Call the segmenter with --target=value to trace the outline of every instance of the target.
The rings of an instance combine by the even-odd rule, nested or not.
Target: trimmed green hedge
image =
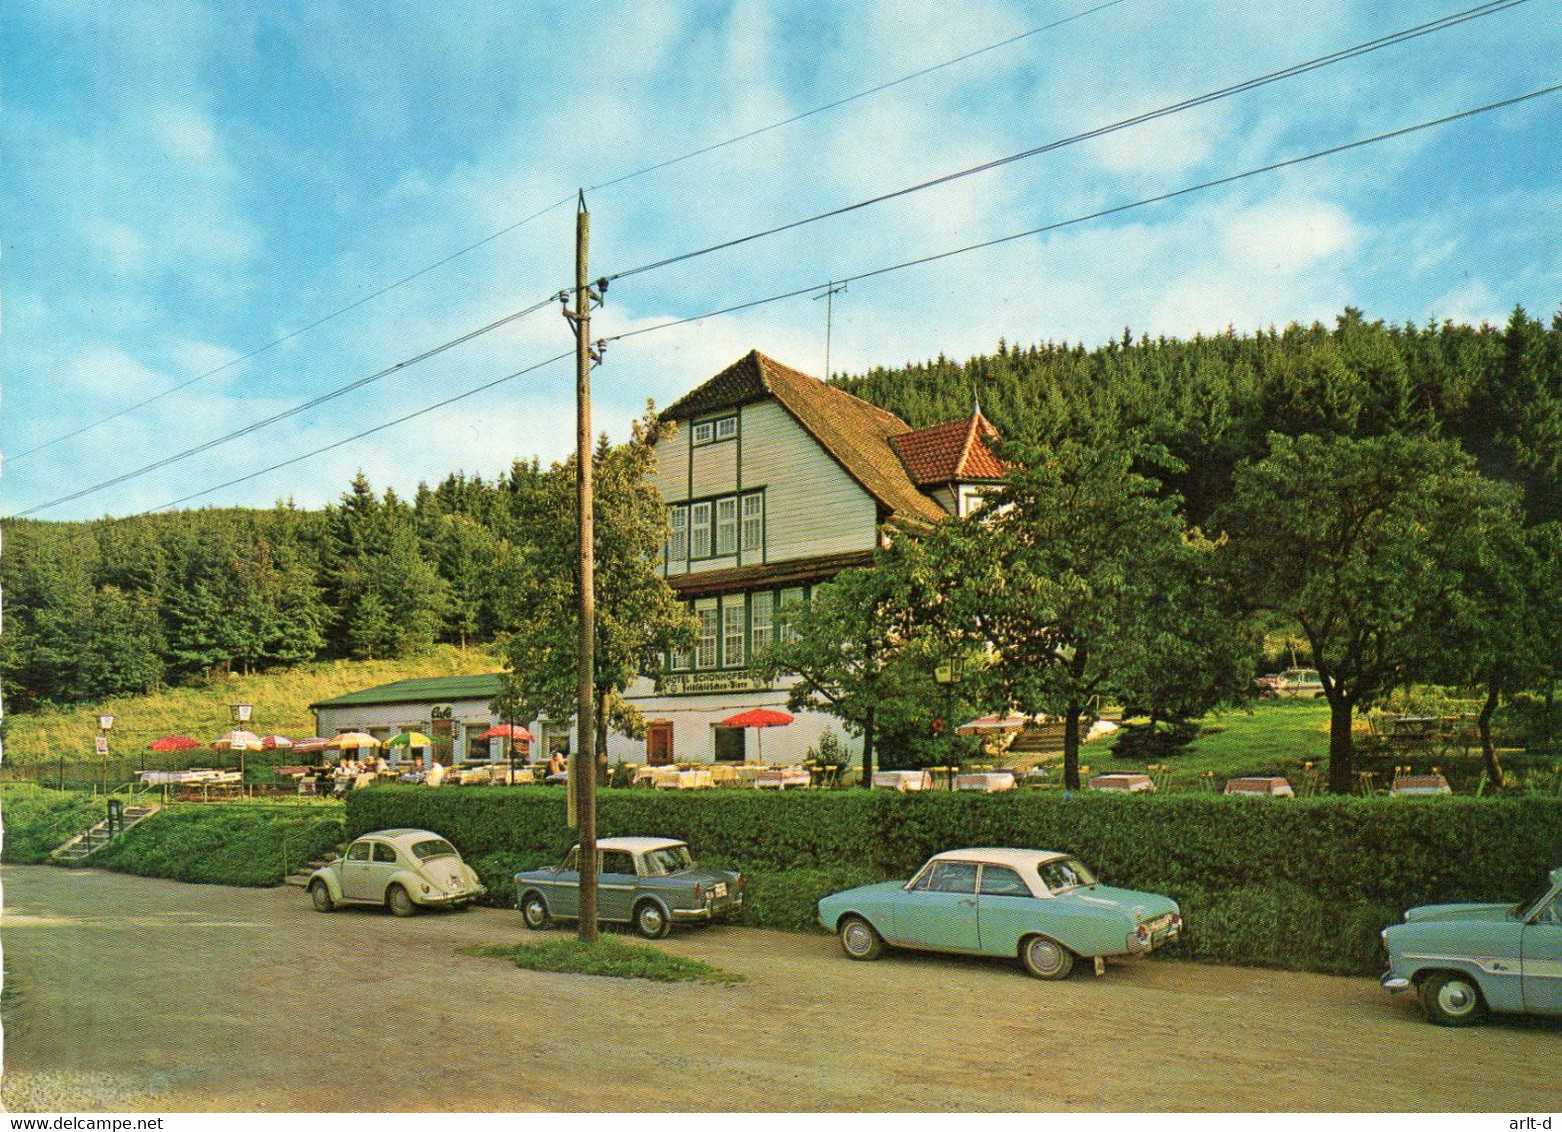
[[[263,804],[232,803],[169,807],[143,820],[123,836],[91,856],[91,865],[116,871],[193,882],[259,887],[279,885],[288,871],[327,852],[343,838],[342,813],[334,804],[287,803]]]
[[[671,792],[604,790],[599,793],[598,835],[651,834],[686,839],[702,859],[742,868],[750,880],[746,922],[798,930],[811,925],[813,901],[831,891],[876,879],[906,876],[933,852],[964,846],[1033,846],[1073,851],[1115,885],[1166,893],[1182,902],[1190,928],[1178,951],[1197,959],[1342,973],[1372,973],[1382,962],[1377,932],[1414,904],[1459,900],[1519,900],[1543,882],[1546,869],[1562,863],[1562,804],[1551,798],[1352,798],[1268,799],[1207,795],[909,794],[857,791],[769,794],[752,791]],[[389,787],[351,793],[347,801],[348,835],[404,825],[438,831],[479,866],[499,903],[511,900],[509,873],[561,857],[574,837],[565,825],[563,792],[554,788],[432,790],[420,787]]]

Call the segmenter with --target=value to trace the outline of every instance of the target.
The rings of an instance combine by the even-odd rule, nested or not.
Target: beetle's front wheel
[[[1035,977],[1048,980],[1060,980],[1066,978],[1072,970],[1075,958],[1073,952],[1056,941],[1044,936],[1030,936],[1022,945],[1021,956],[1026,970]]]

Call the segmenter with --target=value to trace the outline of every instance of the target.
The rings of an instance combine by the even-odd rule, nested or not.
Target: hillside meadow
[[[4,744],[6,761],[19,765],[64,758],[92,760],[97,714],[105,712],[116,716],[110,737],[112,753],[122,758],[140,752],[153,738],[176,733],[207,742],[233,727],[229,711],[232,704],[247,703],[254,707],[249,729],[260,735],[279,734],[295,737],[315,734],[310,704],[332,696],[413,677],[478,674],[500,670],[502,662],[486,649],[441,645],[419,656],[387,660],[322,662],[250,675],[235,675],[195,685],[168,688],[146,696],[125,696],[69,708],[47,707],[31,713],[9,714],[5,721]]]

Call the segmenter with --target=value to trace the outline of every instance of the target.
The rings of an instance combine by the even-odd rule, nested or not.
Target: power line
[[[1105,125],[953,172],[752,233],[653,261],[606,277],[610,282],[634,276],[731,248],[945,184],[1213,102],[1417,38],[1522,4],[1530,0],[1492,0],[1486,3],[1294,65]]]
[[[984,241],[855,274],[838,277],[829,284],[817,283],[691,316],[675,319],[606,337],[604,341],[609,343],[805,295],[815,295],[823,286],[856,282],[1103,218],[1271,172],[1393,139],[1508,107],[1562,91],[1561,82],[1506,99],[1243,171],[1138,200]]]
[[[290,408],[226,434],[87,487],[16,513],[11,518],[22,518],[121,484],[209,450],[340,397],[530,315],[555,301],[555,296],[550,297],[528,307],[510,314],[366,376],[347,383]]]
[[[151,510],[167,510],[187,502],[254,479],[271,472],[301,462],[447,406],[539,369],[572,357],[575,352],[571,349],[510,374],[490,381],[430,405],[337,441],[271,465],[265,468],[182,497]]]
[[[792,116],[640,169],[590,187],[589,191],[611,187],[625,181],[752,138],[938,71],[1115,6],[1125,0],[1109,0],[1089,8],[999,41],[799,113]]]
[[[268,351],[359,307],[412,281],[531,222],[573,200],[572,194],[494,233],[472,243],[438,260],[325,315],[306,325],[270,341],[227,362],[189,378],[160,392],[99,419],[8,457],[9,463],[14,463],[42,450],[125,416]]]
[[[577,199],[573,191],[555,202],[318,318],[222,364],[195,375],[142,400],[8,457],[11,464],[137,411],[296,338],[401,287],[516,230]],[[605,189],[739,143],[865,98],[1121,4],[1128,0],[1110,0],[965,53],[856,92],[768,124],[689,151],[589,186],[586,191]]]
[[[1562,82],[1512,97],[1181,188],[1175,190],[988,240],[839,278],[828,284],[819,283],[606,337],[603,342],[615,342],[804,295],[816,294],[822,287],[868,279],[1098,219],[1342,153],[1502,109],[1562,91]],[[151,510],[166,510],[294,464],[359,440],[573,356],[573,351],[566,351],[506,376],[498,378],[343,439],[161,505]]]

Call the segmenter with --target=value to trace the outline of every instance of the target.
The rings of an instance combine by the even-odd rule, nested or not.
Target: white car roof
[[[619,850],[639,854],[657,849],[684,846],[685,842],[673,839],[643,836],[622,836],[597,839],[598,850]]]
[[[951,850],[934,855],[933,860],[955,860],[1005,865],[1024,871],[1069,855],[1058,851],[988,847]]]
[[[435,839],[446,840],[440,834],[425,830],[409,828],[395,828],[391,829],[373,831],[362,835],[359,839],[373,837],[395,842],[404,842],[434,838]]]

